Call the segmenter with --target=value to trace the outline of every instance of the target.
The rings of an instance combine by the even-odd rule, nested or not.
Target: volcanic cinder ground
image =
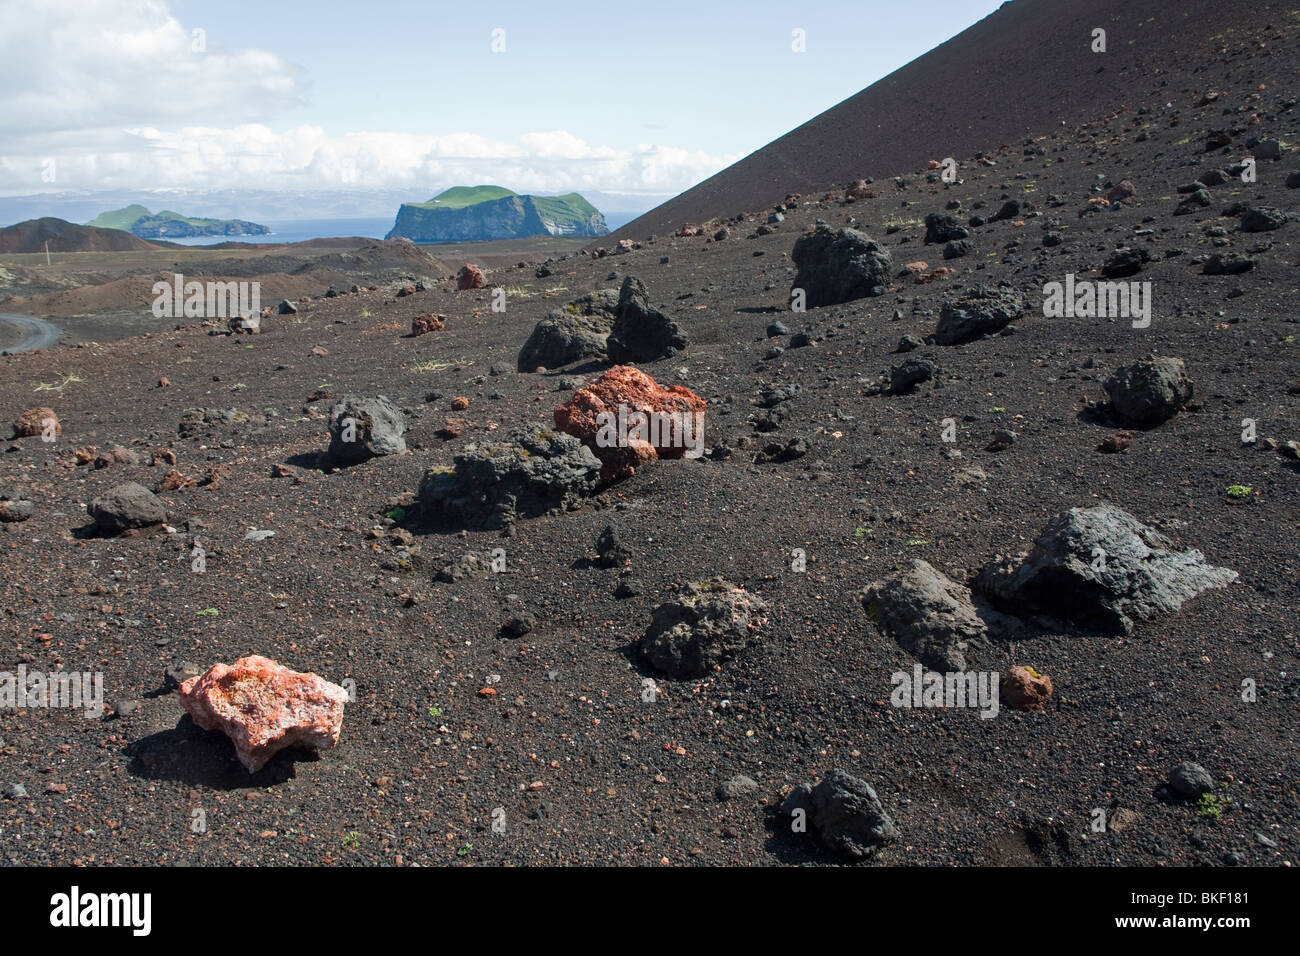
[[[769,235],[756,235],[771,207],[739,208],[695,238],[635,235],[641,247],[621,256],[558,258],[540,280],[534,262],[488,269],[488,289],[457,292],[449,280],[397,299],[395,282],[266,320],[258,337],[218,336],[202,325],[0,359],[0,407],[9,421],[31,406],[52,406],[64,426],[57,442],[20,438],[0,445],[0,485],[37,505],[30,521],[0,526],[0,571],[6,584],[0,669],[98,671],[127,714],[92,720],[64,710],[0,711],[0,787],[23,784],[28,798],[0,800],[3,857],[13,864],[807,864],[836,859],[776,813],[786,791],[841,767],[871,782],[902,835],[877,856],[878,865],[1292,863],[1300,824],[1295,737],[1300,681],[1297,465],[1265,444],[1300,440],[1297,286],[1300,222],[1253,234],[1221,210],[1235,201],[1296,212],[1297,148],[1258,163],[1258,180],[1211,187],[1212,206],[1177,217],[1178,186],[1251,154],[1250,137],[1296,143],[1297,20],[1294,14],[1190,49],[1217,65],[1198,86],[1146,80],[1078,126],[1045,125],[1032,136],[958,156],[958,184],[925,167],[860,169],[875,197],[845,204],[843,181],[794,199]],[[1056,693],[1043,713],[893,708],[890,675],[916,663],[864,613],[858,592],[918,556],[961,583],[997,556],[1025,550],[1051,515],[1106,500],[1241,577],[1122,637],[1037,627],[969,655],[976,671],[1029,665],[1051,677]],[[433,530],[415,507],[420,475],[474,442],[550,417],[598,369],[515,372],[517,350],[546,311],[633,274],[690,338],[684,353],[642,367],[662,385],[686,385],[707,400],[706,443],[733,453],[654,463],[568,514],[518,521],[512,533]],[[205,667],[253,653],[356,687],[338,747],[317,756],[286,750],[250,777],[225,737],[195,728],[162,675],[181,660]],[[634,651],[654,609],[684,584],[718,575],[764,598],[771,614],[744,652],[702,680],[672,680],[646,670]],[[931,283],[900,275],[883,296],[791,313],[792,244],[818,220],[862,230],[890,250],[896,272],[917,259],[955,272]],[[942,302],[976,283],[1013,285],[1029,307],[1012,334],[914,352],[937,363],[938,377],[909,395],[873,394],[902,335],[931,335]],[[1117,455],[1096,450],[1112,427],[1097,408],[1108,373],[1152,352],[1184,358],[1196,391],[1191,406]],[[93,535],[85,505],[117,482],[158,483],[167,467],[76,464],[75,448],[121,445],[142,453],[170,448],[183,474],[217,482],[163,494],[168,526],[118,538]],[[1043,287],[1070,274],[1090,279],[1118,247],[1147,249],[1154,310],[1149,328],[1122,318],[1044,318]],[[386,395],[407,413],[409,453],[332,471],[317,467],[333,397]],[[923,239],[925,214],[992,215],[1010,197],[1023,202],[1021,215],[971,230],[969,255],[947,261]],[[1186,759],[1203,764],[1221,785],[1218,816],[1159,795],[1171,767]],[[610,523],[629,546],[641,595],[616,599],[619,571],[592,566],[597,536]],[[778,432],[756,433],[754,400],[767,383],[803,386]],[[432,577],[464,552],[505,549],[506,572],[447,584]],[[181,438],[186,410],[232,408],[250,418]],[[1124,178],[1137,187],[1135,204],[1080,216],[1090,201]],[[1203,276],[1204,255],[1247,254],[1257,264],[1242,276]],[[517,595],[539,624],[522,638],[501,635],[509,595]],[[810,452],[785,463],[755,463],[763,444],[800,438]],[[1137,813],[1120,832],[1091,833],[1094,808]],[[715,788],[738,773],[759,783],[755,795],[720,801]],[[444,331],[408,338],[411,319],[429,311],[447,316]],[[813,340],[802,349],[764,331],[776,319]],[[205,573],[190,571],[195,536],[207,551]],[[507,289],[506,313],[491,311],[492,287]],[[1010,448],[986,450],[1002,429],[1016,433]],[[1206,151],[1213,130],[1229,130],[1230,145]],[[1255,420],[1259,440],[1242,443],[1243,419]]]

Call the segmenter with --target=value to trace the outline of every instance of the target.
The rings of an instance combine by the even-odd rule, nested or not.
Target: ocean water
[[[377,218],[308,219],[276,221],[267,220],[262,223],[272,230],[271,235],[243,236],[212,236],[179,238],[168,240],[182,245],[195,246],[211,245],[228,241],[254,243],[290,243],[322,238],[355,236],[382,239],[393,226],[393,217]],[[604,216],[611,231],[638,217],[642,213],[610,213]]]

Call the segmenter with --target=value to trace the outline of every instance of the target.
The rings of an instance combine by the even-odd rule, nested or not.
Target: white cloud
[[[519,191],[544,193],[587,189],[626,193],[675,194],[739,158],[647,144],[626,151],[590,143],[564,130],[533,131],[508,140],[464,131],[439,135],[376,131],[328,135],[319,127],[303,125],[278,131],[269,123],[302,100],[306,81],[299,70],[274,53],[255,49],[225,51],[206,38],[206,52],[197,52],[191,28],[180,23],[161,0],[0,0],[0,88],[5,90],[5,108],[0,111],[0,195],[131,189],[321,189],[410,188],[413,198],[424,198],[449,184],[499,183]]]
[[[173,131],[149,126],[86,133],[72,149],[64,136],[55,134],[34,153],[0,156],[0,193],[11,195],[54,191],[164,188],[207,189],[329,189],[410,188],[415,199],[449,184],[500,183],[518,191],[541,193],[588,189],[618,192],[675,193],[718,171],[737,158],[644,143],[627,152],[589,144],[565,131],[527,133],[512,142],[465,132],[440,136],[387,132],[357,132],[331,137],[318,127],[301,126],[278,132],[260,123],[229,127],[184,127]],[[55,179],[48,181],[49,158],[54,160]]]
[[[6,91],[6,107],[0,114],[0,138],[7,143],[63,131],[142,125],[166,126],[197,122],[226,123],[267,119],[302,100],[302,73],[274,53],[254,49],[226,52],[174,19],[164,3],[153,0],[0,0],[0,87]]]

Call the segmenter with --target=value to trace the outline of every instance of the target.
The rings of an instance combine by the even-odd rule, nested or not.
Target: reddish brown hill
[[[1196,74],[1214,63],[1229,64],[1240,52],[1240,37],[1260,30],[1291,28],[1291,5],[1269,0],[1249,4],[1204,0],[1015,0],[938,47],[693,188],[617,230],[601,242],[676,230],[683,222],[729,216],[777,202],[790,192],[809,192],[868,176],[878,178],[924,167],[926,160],[962,157],[1098,118],[1110,108],[1164,105],[1134,102],[1135,92],[1165,84],[1175,105],[1187,105],[1182,92],[1202,85]],[[1092,53],[1092,30],[1106,30],[1107,53]],[[1294,65],[1278,62],[1274,81],[1287,79]]]
[[[66,252],[154,250],[161,247],[125,231],[77,225],[52,216],[18,223],[0,230],[0,253],[7,254],[44,252],[48,243],[49,252]]]

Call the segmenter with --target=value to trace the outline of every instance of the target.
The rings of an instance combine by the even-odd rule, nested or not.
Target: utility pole
[[[45,249],[47,260],[47,267],[50,266],[50,255],[48,245],[48,239],[45,242]]]

